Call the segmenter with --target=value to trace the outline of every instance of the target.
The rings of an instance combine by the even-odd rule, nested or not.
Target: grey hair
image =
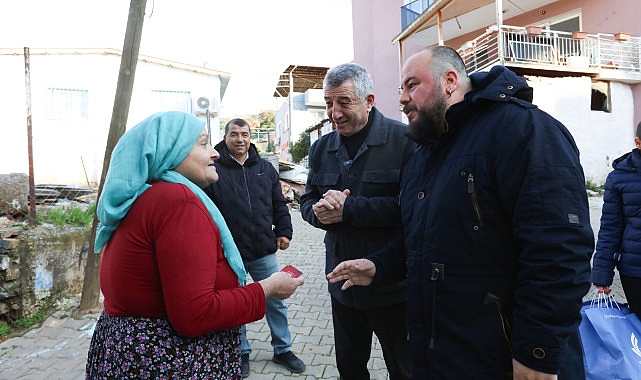
[[[458,53],[453,48],[446,46],[438,45],[425,48],[432,53],[432,58],[431,62],[432,66],[432,74],[434,79],[440,78],[447,70],[453,70],[461,77],[467,77],[467,75],[464,62]]]
[[[348,80],[354,84],[356,94],[361,100],[365,100],[368,95],[373,94],[373,82],[371,77],[367,70],[359,64],[353,63],[345,63],[330,69],[327,73],[323,81],[323,88],[334,88],[338,87]]]

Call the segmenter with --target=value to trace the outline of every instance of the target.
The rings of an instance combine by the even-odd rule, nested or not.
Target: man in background
[[[244,119],[233,119],[227,123],[223,140],[214,147],[221,155],[215,164],[219,177],[219,181],[211,184],[203,190],[214,201],[224,217],[240,252],[246,269],[254,281],[259,281],[280,270],[275,253],[278,249],[288,249],[293,231],[287,202],[282,193],[278,172],[268,161],[260,157],[256,148],[251,142],[251,129]],[[270,328],[274,352],[273,361],[296,373],[303,372],[307,366],[291,350],[291,334],[288,327],[287,309],[284,301],[274,298],[268,298],[266,306],[266,319]],[[241,348],[241,367],[243,378],[250,375],[249,356],[251,349],[246,332],[246,327],[242,325]]]

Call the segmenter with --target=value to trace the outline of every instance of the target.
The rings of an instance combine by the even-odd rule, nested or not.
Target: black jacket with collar
[[[408,306],[410,342],[414,359],[414,378],[463,379],[500,379],[512,373],[512,358],[531,368],[548,373],[559,373],[559,380],[584,378],[582,355],[577,332],[582,301],[590,286],[590,258],[594,248],[584,176],[578,150],[570,133],[560,122],[519,96],[529,94],[527,81],[502,66],[495,66],[490,72],[471,74],[473,90],[466,94],[464,100],[451,106],[445,115],[449,130],[436,139],[433,144],[421,146],[404,168],[400,201],[404,235],[368,258],[376,263],[376,282],[384,283],[407,275],[410,302]]]
[[[309,169],[305,192],[301,197],[300,209],[302,217],[313,226],[326,230],[325,242],[326,248],[326,273],[330,272],[339,262],[361,257],[382,247],[393,237],[400,227],[399,195],[401,170],[414,152],[416,146],[407,135],[407,127],[398,121],[387,118],[374,107],[369,116],[370,131],[353,159],[350,158],[339,134],[335,131],[324,136],[313,144],[309,153]],[[328,285],[330,294],[344,305],[364,309],[394,305],[407,300],[405,281],[398,281],[388,285],[377,287],[351,287],[345,291],[341,291],[342,282]],[[342,191],[349,188],[350,194],[345,200],[342,223],[326,225],[319,222],[311,207],[330,189]]]
[[[251,144],[247,160],[241,165],[231,156],[223,140],[214,147],[220,154],[220,158],[214,162],[220,179],[216,182],[211,184],[204,189],[205,193],[212,199],[223,215],[244,261],[251,261],[276,252],[277,248],[277,237],[282,236],[291,239],[293,231],[287,202],[282,193],[278,172],[268,161],[260,157],[255,146]]]

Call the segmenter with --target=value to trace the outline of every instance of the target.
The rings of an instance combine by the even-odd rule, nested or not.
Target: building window
[[[582,30],[580,24],[581,26],[581,21],[579,16],[575,16],[568,19],[563,20],[559,22],[549,24],[549,28],[552,30],[569,32]]]
[[[575,31],[581,31],[582,21],[582,11],[580,8],[549,18],[544,21],[546,28],[551,30],[558,31],[570,32]]]
[[[610,89],[609,82],[597,81],[592,81],[591,92],[591,111],[597,111],[610,112],[611,110]]]
[[[56,88],[48,88],[50,101],[48,111],[48,116],[51,118],[66,119],[88,119],[88,90]]]
[[[152,101],[154,110],[158,112],[165,111],[180,111],[190,113],[193,111],[191,92],[187,91],[152,90]]]
[[[323,110],[309,110],[312,116],[312,125],[316,125],[320,123],[326,116],[326,112],[323,108]]]

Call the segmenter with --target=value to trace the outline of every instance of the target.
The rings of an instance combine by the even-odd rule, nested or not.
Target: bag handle
[[[603,292],[599,292],[596,288],[593,292],[590,302],[590,308],[616,308],[620,310],[619,303],[617,302],[613,293],[607,294]]]

